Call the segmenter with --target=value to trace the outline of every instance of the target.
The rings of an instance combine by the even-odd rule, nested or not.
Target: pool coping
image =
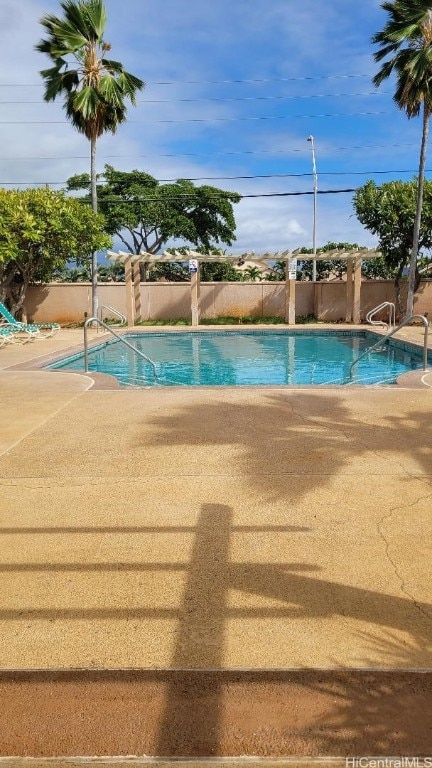
[[[232,333],[280,331],[288,331],[300,335],[307,333],[333,333],[348,335],[355,333],[362,334],[370,333],[378,339],[386,333],[385,329],[362,325],[338,324],[306,324],[300,325],[277,324],[261,325],[241,323],[237,326],[229,325],[210,325],[193,327],[187,326],[135,326],[116,329],[116,333],[120,336],[147,334],[170,335],[190,333]],[[49,366],[83,352],[83,344],[69,347],[67,354],[63,351],[54,352],[7,367],[5,371],[28,371],[45,370],[49,373],[58,373],[56,369],[49,370]],[[426,370],[419,369],[401,374],[394,384],[386,384],[385,388],[400,387],[410,389],[419,389],[432,388],[432,367]],[[115,390],[122,391],[152,389],[153,387],[137,386],[123,387],[116,377],[109,374],[90,371],[84,374],[94,381],[91,390]],[[315,385],[291,385],[287,384],[261,385],[226,385],[225,389],[286,389],[337,389],[343,386],[339,384]],[[99,338],[90,339],[89,351],[116,339],[110,332],[103,332]],[[422,345],[411,340],[397,339],[397,346],[404,350],[420,352]],[[357,384],[349,389],[382,388],[380,384],[369,385]],[[194,391],[202,388],[198,385],[183,385],[181,389]],[[83,371],[70,369],[60,372],[83,375]],[[205,390],[220,389],[217,385],[206,385]],[[427,383],[424,379],[431,374],[431,384]],[[432,352],[429,344],[429,354]]]

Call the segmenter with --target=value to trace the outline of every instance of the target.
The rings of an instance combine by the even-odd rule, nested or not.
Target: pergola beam
[[[317,255],[300,253],[299,250],[258,254],[254,252],[247,252],[240,254],[203,254],[191,250],[185,253],[178,252],[172,253],[165,252],[158,254],[144,253],[136,254],[108,251],[107,257],[111,262],[124,263],[127,258],[131,258],[132,263],[153,263],[186,262],[191,259],[195,259],[201,262],[237,262],[241,260],[254,262],[267,261],[285,261],[290,258],[295,258],[299,261],[322,261],[340,259],[345,260],[355,257],[359,257],[363,260],[381,257],[381,252],[375,249],[337,250],[330,251],[316,254]]]

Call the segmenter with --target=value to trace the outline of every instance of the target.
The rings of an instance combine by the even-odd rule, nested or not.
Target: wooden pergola
[[[204,262],[222,262],[237,263],[241,261],[286,261],[285,296],[285,321],[289,324],[295,324],[295,316],[296,266],[298,261],[343,259],[347,261],[346,300],[346,322],[356,324],[360,322],[361,260],[381,257],[381,252],[374,249],[342,250],[337,249],[314,255],[300,253],[299,250],[259,254],[249,252],[238,255],[203,254],[193,251],[153,254],[142,252],[136,254],[108,251],[107,258],[112,262],[125,264],[126,313],[128,326],[132,326],[142,321],[139,264],[183,262],[196,262],[196,271],[191,271],[191,312],[192,326],[198,326],[200,318],[200,264]]]

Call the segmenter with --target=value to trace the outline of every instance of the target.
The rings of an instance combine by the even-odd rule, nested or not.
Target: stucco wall
[[[221,316],[285,316],[285,287],[283,283],[201,283],[201,317],[206,318]],[[55,283],[43,287],[33,286],[29,288],[25,306],[28,319],[36,321],[57,321],[63,324],[83,321],[84,313],[91,313],[91,285],[87,283]],[[346,319],[346,283],[333,281],[328,283],[298,282],[296,286],[296,317],[315,314],[321,319],[332,321]],[[190,316],[190,285],[182,283],[141,283],[142,319],[176,319]],[[361,292],[361,316],[363,320],[368,311],[383,301],[394,301],[395,294],[393,281],[362,281]],[[111,305],[126,313],[125,285],[120,282],[99,285],[99,301],[101,305]],[[427,312],[432,318],[432,280],[422,282],[415,298],[415,310],[423,314]]]
[[[65,324],[83,321],[85,311],[89,316],[91,312],[91,283],[54,283],[43,286],[31,286],[28,290],[25,305],[28,320],[39,321],[55,321]],[[99,303],[113,306],[123,313],[126,311],[125,292],[124,284],[99,284]]]

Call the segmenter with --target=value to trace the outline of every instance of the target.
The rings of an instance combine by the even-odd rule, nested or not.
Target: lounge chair
[[[0,324],[0,348],[11,343],[15,343],[24,344],[37,338],[43,338],[43,336],[37,329],[32,331],[30,326],[27,328],[25,324],[17,328],[9,324]]]
[[[16,320],[4,304],[0,303],[0,315],[3,320],[0,326],[7,328],[17,333],[26,333],[30,337],[35,338],[47,338],[55,334],[61,327],[59,323],[54,322],[26,323]]]
[[[9,328],[0,326],[0,348],[13,341],[15,335],[13,331]]]

